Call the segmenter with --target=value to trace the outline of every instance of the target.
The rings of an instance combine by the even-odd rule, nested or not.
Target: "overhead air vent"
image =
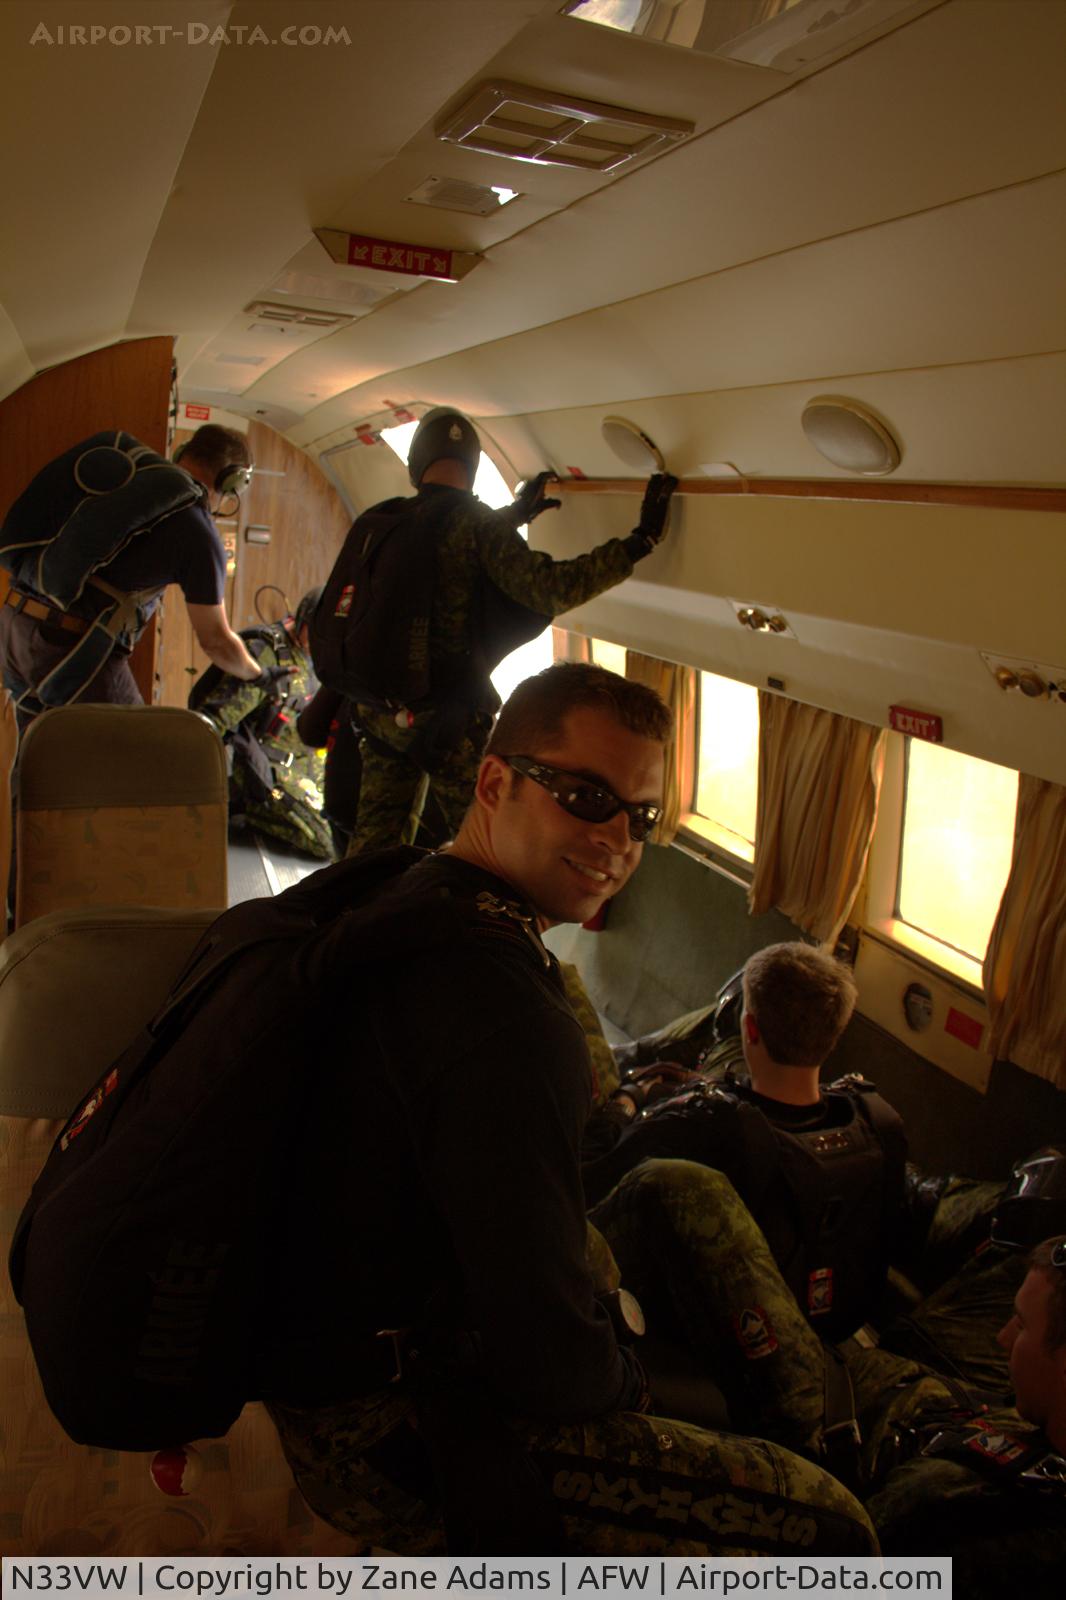
[[[252,355],[232,353],[221,353],[212,358],[218,363],[226,365],[243,365],[255,367],[264,364],[267,359],[265,355]]]
[[[404,199],[409,202],[480,216],[492,215],[505,205],[519,197],[518,192],[501,185],[485,186],[458,179],[429,176]]]
[[[575,98],[564,94],[507,81],[489,81],[481,84],[461,106],[449,113],[436,129],[437,138],[472,150],[531,163],[572,167],[599,173],[617,173],[666,150],[693,134],[695,124]]]
[[[309,329],[325,330],[342,326],[355,320],[352,316],[344,313],[269,302],[253,302],[245,308],[246,314],[251,314],[260,322]]]

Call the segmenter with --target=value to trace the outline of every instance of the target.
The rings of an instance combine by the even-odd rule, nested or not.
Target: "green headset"
[[[253,465],[244,465],[237,463],[230,463],[220,469],[214,480],[214,489],[219,495],[239,494],[250,486],[254,469]],[[186,441],[177,448],[172,458],[174,464],[180,464],[181,459],[188,449],[190,441]]]

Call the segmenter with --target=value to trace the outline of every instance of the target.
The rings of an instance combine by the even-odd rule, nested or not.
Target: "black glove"
[[[280,679],[289,677],[291,669],[280,666],[264,667],[257,676],[249,681],[250,685],[272,696]]]
[[[642,503],[640,520],[637,526],[624,541],[632,559],[636,561],[648,555],[664,536],[671,497],[678,484],[678,479],[671,474],[661,473],[650,476]]]
[[[556,474],[546,469],[526,482],[522,484],[510,509],[517,527],[532,521],[544,511],[557,508],[562,504],[558,498],[544,498],[544,491],[548,482],[556,480]]]
[[[690,1081],[694,1075],[690,1069],[669,1061],[658,1061],[633,1070],[623,1077],[610,1099],[631,1120],[647,1107],[657,1101],[672,1097]]]

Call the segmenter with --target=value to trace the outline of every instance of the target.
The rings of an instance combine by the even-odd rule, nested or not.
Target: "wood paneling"
[[[236,570],[227,580],[226,608],[234,629],[244,628],[260,620],[255,605],[256,590],[270,583],[282,590],[290,606],[294,608],[305,591],[326,579],[351,520],[342,502],[313,459],[265,424],[253,422],[247,434],[257,470],[238,513],[234,554]],[[209,663],[194,639],[179,589],[168,589],[163,610],[157,698],[164,704],[185,705],[191,685]],[[270,621],[284,614],[281,596],[267,592],[261,599],[262,615]],[[269,529],[269,544],[248,543],[245,536],[249,524]],[[219,527],[224,538],[233,531],[233,525],[220,518]],[[176,444],[191,436],[188,432],[178,432]]]
[[[0,402],[0,518],[43,466],[81,439],[108,428],[124,429],[163,455],[166,448],[167,415],[172,369],[172,340],[166,336],[119,343],[71,360],[38,375]],[[140,640],[130,663],[145,700],[151,699],[155,630],[151,624]],[[0,570],[0,600],[8,590],[7,573]]]
[[[1014,510],[1060,512],[1066,509],[1066,490],[1023,486],[854,480],[743,478],[717,478],[681,479],[675,492],[682,495],[755,496],[942,505]],[[563,477],[551,489],[580,494],[643,493],[647,480],[628,478],[596,478],[576,479]]]

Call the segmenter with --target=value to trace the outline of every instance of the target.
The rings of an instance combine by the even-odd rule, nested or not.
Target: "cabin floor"
[[[228,845],[228,902],[233,906],[252,899],[277,894],[301,881],[327,863],[289,850],[282,843],[273,844],[250,830],[239,834],[230,833]]]

